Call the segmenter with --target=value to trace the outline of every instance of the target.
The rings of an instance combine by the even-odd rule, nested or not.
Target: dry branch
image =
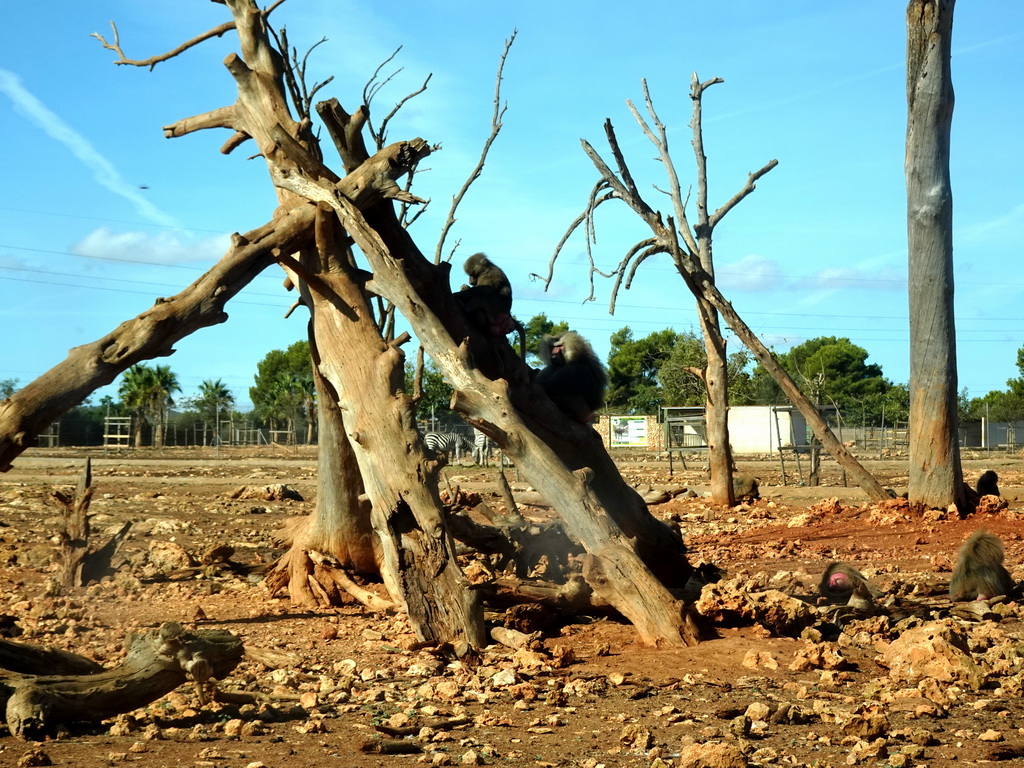
[[[41,654],[33,673],[13,673],[0,675],[0,704],[6,704],[6,722],[11,734],[22,739],[38,739],[52,733],[59,725],[76,722],[98,722],[114,715],[139,708],[170,692],[188,680],[204,686],[210,678],[223,679],[243,657],[242,641],[230,632],[223,630],[188,632],[176,623],[167,623],[155,632],[129,637],[130,646],[124,662],[116,668],[91,674],[58,676],[43,674],[50,671],[48,655]]]
[[[718,326],[718,313],[759,362],[773,377],[807,421],[815,435],[825,448],[872,499],[883,500],[887,494],[878,482],[850,453],[835,436],[819,412],[736,312],[715,285],[711,251],[711,238],[714,228],[731,209],[754,190],[757,181],[778,164],[774,159],[749,175],[744,186],[711,216],[708,212],[706,159],[703,149],[701,121],[701,96],[707,88],[721,81],[715,78],[702,83],[694,73],[691,85],[691,97],[694,103],[694,147],[698,168],[697,221],[692,229],[686,217],[685,203],[668,148],[667,133],[655,110],[645,82],[644,87],[645,103],[655,127],[651,128],[633,104],[628,105],[640,128],[656,147],[669,178],[675,216],[665,218],[641,197],[633,180],[610,121],[605,121],[605,133],[619,172],[615,172],[588,142],[581,140],[582,147],[597,169],[600,177],[583,216],[574,221],[558,248],[581,223],[591,226],[597,206],[614,198],[620,199],[636,212],[654,235],[634,245],[618,268],[611,303],[613,309],[623,274],[635,259],[629,273],[630,279],[638,263],[653,253],[664,252],[670,254],[680,275],[697,300],[709,363],[705,376],[708,394],[708,417],[712,467],[712,490],[716,499],[732,501],[727,438],[724,425],[719,430],[720,434],[712,441],[710,432],[717,419],[712,418],[712,406],[721,411],[727,404],[724,345]],[[716,376],[711,375],[711,360],[716,360]],[[587,230],[588,252],[593,233]],[[715,444],[722,447],[716,456]],[[598,196],[606,188],[610,193]]]
[[[112,332],[94,342],[73,348],[66,359],[0,403],[0,472],[9,470],[13,460],[31,445],[36,436],[61,415],[80,403],[98,388],[110,383],[121,373],[136,363],[174,353],[173,345],[198,329],[224,322],[227,318],[225,304],[272,262],[274,250],[292,251],[308,240],[312,231],[313,206],[292,209],[288,214],[242,236],[236,235],[229,251],[216,265],[176,296],[157,299],[153,307],[131,320],[123,322]]]
[[[461,188],[453,197],[452,203],[446,220],[442,227],[441,233],[435,250],[434,259],[435,264],[440,263],[445,241],[450,230],[455,222],[455,213],[465,195],[471,186],[480,176],[492,145],[497,138],[503,126],[502,118],[508,106],[501,103],[501,83],[503,70],[506,59],[517,34],[515,29],[509,39],[505,41],[505,46],[500,58],[496,79],[493,112],[491,122],[491,131],[483,146],[478,162]]]

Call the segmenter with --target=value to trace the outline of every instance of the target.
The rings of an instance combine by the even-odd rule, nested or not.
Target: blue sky
[[[609,316],[610,282],[598,280],[591,304],[581,237],[569,241],[547,292],[528,275],[545,272],[556,243],[585,204],[597,173],[579,146],[584,137],[607,157],[602,122],[611,117],[640,187],[657,207],[665,177],[624,102],[642,102],[641,80],[646,77],[684,184],[692,182],[690,74],[725,79],[704,94],[704,133],[713,209],[735,194],[750,172],[777,158],[777,166],[716,230],[715,257],[721,289],[763,341],[781,350],[820,335],[848,336],[895,382],[908,380],[904,155],[906,4],[894,1],[652,2],[634,8],[604,2],[434,3],[289,0],[271,18],[301,51],[327,37],[310,59],[310,80],[334,79],[320,94],[354,110],[370,73],[400,45],[396,77],[375,103],[378,117],[432,73],[428,91],[408,104],[391,128],[390,139],[421,137],[444,148],[428,159],[414,191],[433,201],[413,232],[423,252],[432,254],[452,196],[472,168],[489,130],[496,67],[505,38],[519,30],[504,71],[505,126],[481,177],[463,204],[449,242],[461,241],[456,261],[481,250],[506,269],[516,293],[515,313],[524,320],[539,312],[568,321],[605,355],[610,333],[628,324],[638,337],[668,327],[696,327],[695,303],[666,258],[650,260]],[[0,54],[0,123],[6,151],[0,201],[0,376],[25,384],[64,358],[69,348],[94,340],[192,281],[224,253],[229,233],[258,227],[270,217],[276,201],[264,165],[246,145],[227,157],[218,153],[228,133],[209,131],[167,141],[161,126],[231,103],[236,90],[221,61],[238,46],[231,32],[150,70],[119,66],[89,33],[110,34],[109,20],[117,21],[122,48],[134,59],[159,54],[228,19],[224,6],[203,0],[59,0],[44,4],[7,4],[8,37]],[[1020,252],[1024,237],[1024,3],[975,0],[956,8],[952,65],[956,98],[952,147],[959,380],[972,397],[1004,387],[1024,338]],[[229,321],[183,340],[169,359],[187,398],[208,378],[223,378],[244,408],[257,362],[269,351],[304,337],[305,316],[282,319],[294,296],[281,289],[282,274],[271,268],[228,305]],[[647,231],[624,207],[607,206],[599,218],[596,257],[609,268]]]

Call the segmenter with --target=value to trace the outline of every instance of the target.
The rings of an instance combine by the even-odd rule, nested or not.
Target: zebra
[[[492,452],[495,446],[495,442],[478,429],[474,429],[474,439],[473,454],[474,462],[481,466],[487,466]]]
[[[464,435],[453,432],[440,432],[432,431],[426,433],[423,438],[427,448],[438,454],[444,454],[449,457],[453,452],[457,462],[465,452],[473,452],[473,445]]]

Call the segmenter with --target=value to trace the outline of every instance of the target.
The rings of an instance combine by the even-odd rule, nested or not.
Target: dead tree
[[[80,587],[92,581],[98,581],[114,572],[112,559],[122,544],[131,526],[131,521],[127,522],[102,546],[91,551],[89,541],[91,533],[88,512],[93,494],[91,460],[87,458],[74,495],[70,496],[60,491],[54,491],[52,497],[63,507],[64,529],[60,532],[61,552],[61,563],[60,580],[64,587]]]
[[[954,501],[963,516],[969,513],[959,456],[952,230],[952,197],[949,170],[950,132],[954,99],[950,67],[951,40],[954,0],[912,0],[907,7],[907,83],[908,117],[906,144],[906,172],[908,217],[910,336],[909,501],[929,507],[944,507]]]
[[[618,171],[614,171],[585,139],[582,146],[595,165],[601,178],[592,190],[586,211],[573,223],[556,250],[551,266],[571,233],[585,224],[589,252],[595,212],[601,204],[619,198],[632,208],[650,228],[653,236],[636,243],[614,270],[616,281],[612,292],[611,312],[621,283],[628,288],[637,269],[649,257],[660,252],[670,255],[683,281],[696,298],[709,363],[701,376],[708,392],[708,428],[714,498],[723,503],[733,502],[727,423],[727,371],[725,345],[718,323],[718,314],[782,388],[783,392],[804,416],[821,444],[874,501],[889,498],[883,488],[837,439],[819,412],[727,301],[715,284],[712,257],[712,232],[727,213],[754,190],[756,181],[778,164],[773,160],[749,176],[745,186],[712,214],[707,209],[707,173],[701,129],[701,101],[704,90],[722,80],[717,77],[702,83],[694,72],[691,83],[691,98],[694,102],[693,139],[698,171],[697,222],[691,226],[686,213],[686,204],[669,151],[666,130],[656,113],[645,82],[643,86],[646,109],[654,124],[653,129],[631,102],[630,109],[645,135],[653,142],[668,175],[673,214],[666,218],[643,199],[627,165],[610,120],[605,122],[605,133]],[[591,253],[592,274],[597,271]]]
[[[426,455],[414,422],[412,402],[403,389],[402,337],[389,342],[381,334],[374,311],[376,296],[390,301],[405,315],[420,341],[456,389],[454,407],[496,442],[565,519],[567,531],[588,550],[588,582],[635,625],[643,641],[673,645],[695,642],[696,636],[673,589],[686,583],[691,571],[681,538],[650,515],[641,497],[625,483],[592,428],[569,420],[544,395],[511,347],[470,327],[451,294],[447,264],[434,265],[423,256],[395,215],[392,200],[412,205],[420,201],[395,183],[432,150],[423,139],[397,142],[370,156],[360,136],[367,116],[366,104],[350,115],[332,101],[316,106],[347,171],[343,177],[325,165],[309,119],[291,117],[288,94],[307,100],[282,69],[287,59],[272,43],[268,15],[251,0],[226,0],[242,50],[224,60],[239,89],[235,104],[166,126],[169,138],[204,129],[223,128],[233,132],[222,150],[228,152],[251,140],[266,162],[281,202],[275,221],[302,219],[307,228],[292,243],[260,253],[260,269],[268,256],[285,267],[308,307],[323,390],[337,401],[339,435],[343,432],[355,456],[380,549],[380,570],[393,601],[405,609],[420,639],[485,642],[480,603],[458,567],[437,490],[438,465]],[[140,332],[136,342],[156,354],[171,352],[169,338]],[[127,59],[114,42],[122,63],[150,66],[212,36],[202,35],[168,55],[141,62]],[[356,244],[370,265],[370,273],[356,266],[349,246]],[[27,429],[18,443],[0,431],[0,445],[23,445]],[[205,282],[207,300],[219,295],[219,287]],[[14,413],[21,420],[36,415],[19,407]],[[50,407],[42,397],[31,403],[36,410]],[[61,395],[59,379],[44,382]]]

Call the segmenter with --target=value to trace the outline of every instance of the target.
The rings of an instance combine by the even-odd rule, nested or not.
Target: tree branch
[[[103,48],[113,51],[118,55],[118,59],[114,63],[118,65],[125,65],[141,67],[148,67],[152,70],[157,64],[173,58],[207,40],[221,36],[235,28],[235,22],[226,22],[180,45],[171,51],[142,60],[136,60],[127,58],[120,45],[118,32],[115,22],[110,22],[114,36],[114,41],[110,44],[100,33],[93,33],[89,35],[100,41]]]
[[[219,262],[196,281],[174,297],[157,299],[155,305],[133,319],[123,322],[112,332],[92,343],[73,348],[64,360],[4,401],[0,401],[0,472],[9,470],[13,460],[32,444],[33,439],[59,416],[82,401],[96,389],[110,383],[121,373],[138,362],[174,353],[173,344],[197,330],[227,320],[224,305],[274,260],[273,251],[292,252],[307,243],[311,235],[315,208],[308,205],[295,208],[286,215],[244,235],[235,235],[233,245]]]
[[[518,30],[514,30],[510,38],[505,41],[504,49],[500,57],[496,78],[494,105],[491,124],[491,131],[485,142],[478,162],[461,188],[453,198],[452,204],[442,230],[435,250],[434,264],[440,263],[445,241],[450,230],[456,221],[455,214],[459,205],[471,186],[481,174],[491,146],[499,134],[503,126],[502,118],[507,108],[507,104],[503,106],[501,102],[501,83],[503,70],[507,56],[516,37]]]
[[[747,182],[741,190],[712,214],[709,219],[709,226],[713,229],[730,210],[756,188],[756,182],[768,172],[778,165],[778,159],[773,159],[756,172],[749,174]]]
[[[175,138],[201,130],[213,128],[225,128],[240,130],[237,124],[238,120],[237,110],[235,105],[218,108],[206,113],[182,119],[162,127],[166,138]]]

